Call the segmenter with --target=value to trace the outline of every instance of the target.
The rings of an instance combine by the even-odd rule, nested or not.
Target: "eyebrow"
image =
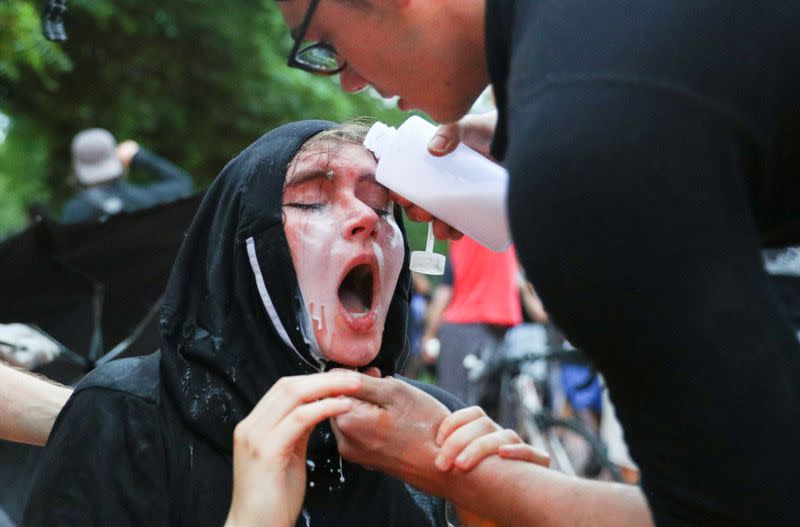
[[[331,178],[327,175],[333,171],[327,170],[311,170],[311,171],[299,174],[286,182],[286,187],[292,187],[301,185],[307,182],[319,179],[325,179],[330,180]],[[377,182],[374,172],[366,172],[359,175],[357,181],[362,182],[366,180],[369,180],[382,186],[384,186]]]
[[[293,178],[286,182],[286,187],[292,187],[301,185],[307,182],[312,181],[318,179],[329,179],[327,174],[331,171],[325,170],[313,170],[307,172],[301,173],[292,177]]]

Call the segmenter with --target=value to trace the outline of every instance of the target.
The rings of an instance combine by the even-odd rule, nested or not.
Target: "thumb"
[[[436,131],[428,146],[429,152],[435,156],[443,156],[448,154],[454,150],[460,142],[461,132],[459,123],[447,123],[439,126]]]

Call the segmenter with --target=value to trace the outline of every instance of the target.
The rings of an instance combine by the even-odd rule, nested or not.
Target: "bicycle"
[[[577,416],[567,417],[555,415],[545,402],[547,398],[547,380],[551,372],[549,365],[554,363],[565,364],[592,365],[579,350],[550,346],[534,335],[512,336],[501,349],[485,354],[486,360],[472,355],[467,356],[464,361],[470,381],[476,383],[485,383],[487,379],[499,378],[500,394],[498,419],[502,425],[515,428],[525,441],[550,453],[552,467],[569,475],[592,477],[604,472],[610,480],[620,482],[624,481],[620,468],[610,460],[606,447],[595,432],[589,429]],[[570,436],[587,445],[590,458],[583,471],[565,443]],[[594,375],[586,383],[587,387],[593,380]]]

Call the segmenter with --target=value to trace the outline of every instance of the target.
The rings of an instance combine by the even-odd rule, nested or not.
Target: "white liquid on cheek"
[[[338,270],[343,263],[337,266],[337,259],[333,249],[337,234],[336,230],[337,220],[324,212],[306,216],[296,234],[299,238],[299,243],[295,243],[295,269],[309,318],[312,322],[317,342],[321,350],[329,349],[335,328],[334,318],[338,299]]]
[[[391,227],[382,239],[382,244],[377,241],[373,242],[373,246],[379,265],[382,269],[380,286],[382,295],[379,299],[378,318],[383,324],[396,288],[404,257],[403,235],[393,217],[387,219],[386,224]]]
[[[310,319],[314,322],[314,328],[316,333],[323,335],[327,335],[327,331],[328,326],[327,321],[325,317],[325,306],[323,305],[319,307],[318,314],[314,302],[310,302],[308,307],[309,315]]]
[[[345,268],[363,249],[359,250],[356,242],[344,239],[341,228],[348,223],[350,211],[342,207],[328,206],[312,213],[300,213],[288,210],[286,228],[291,247],[296,273],[310,323],[320,350],[324,356],[332,350],[337,330],[337,313],[340,302],[338,294],[339,282]],[[394,218],[390,217],[380,219],[376,238],[371,243],[377,262],[380,281],[376,308],[378,336],[382,333],[389,306],[393,297],[403,260],[404,251],[402,234]]]

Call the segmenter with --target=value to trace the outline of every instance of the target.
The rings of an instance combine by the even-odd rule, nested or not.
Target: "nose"
[[[339,74],[341,87],[346,92],[351,93],[355,93],[362,90],[368,86],[369,82],[358,74],[355,69],[350,66],[348,66]]]
[[[379,221],[377,213],[370,207],[360,200],[354,198],[348,218],[343,223],[343,228],[342,235],[346,240],[353,241],[372,237],[376,232]]]

